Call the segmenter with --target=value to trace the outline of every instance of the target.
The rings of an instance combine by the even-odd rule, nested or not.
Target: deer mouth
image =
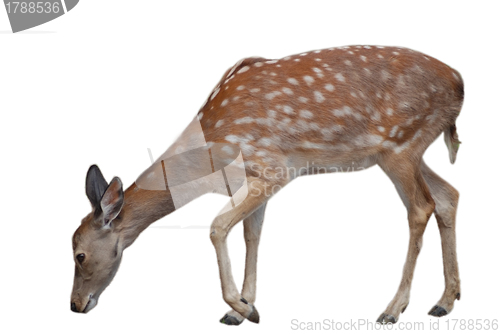
[[[82,312],[83,313],[87,313],[94,308],[97,304],[97,299],[93,298],[93,294],[89,295],[89,299],[85,307]]]

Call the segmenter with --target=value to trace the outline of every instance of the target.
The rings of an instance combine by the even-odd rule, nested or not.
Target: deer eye
[[[81,265],[82,263],[83,262],[85,258],[85,254],[81,253],[77,255],[76,258]]]

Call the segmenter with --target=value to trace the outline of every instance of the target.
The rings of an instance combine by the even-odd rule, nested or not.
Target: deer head
[[[124,195],[121,180],[116,177],[108,184],[97,166],[93,164],[88,171],[86,181],[86,193],[92,207],[92,212],[85,217],[73,237],[73,252],[75,263],[75,272],[73,289],[71,297],[71,310],[75,312],[86,313],[96,306],[100,295],[111,282],[117,271],[121,261],[124,243],[118,232],[115,228],[121,219],[119,215],[122,209],[124,201]]]

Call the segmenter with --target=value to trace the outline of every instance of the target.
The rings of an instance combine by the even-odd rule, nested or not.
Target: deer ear
[[[86,193],[89,200],[91,204],[94,209],[99,207],[100,201],[108,185],[101,172],[97,165],[92,165],[89,169],[87,173],[86,180]]]
[[[109,185],[106,190],[100,202],[100,206],[102,210],[103,214],[104,222],[104,226],[108,225],[111,221],[117,217],[121,210],[123,206],[124,202],[124,196],[122,184],[121,180],[118,177],[114,177]]]

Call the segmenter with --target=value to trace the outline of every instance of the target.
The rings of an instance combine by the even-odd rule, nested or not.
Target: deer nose
[[[76,312],[78,312],[76,305],[73,301],[71,304],[71,311]]]

